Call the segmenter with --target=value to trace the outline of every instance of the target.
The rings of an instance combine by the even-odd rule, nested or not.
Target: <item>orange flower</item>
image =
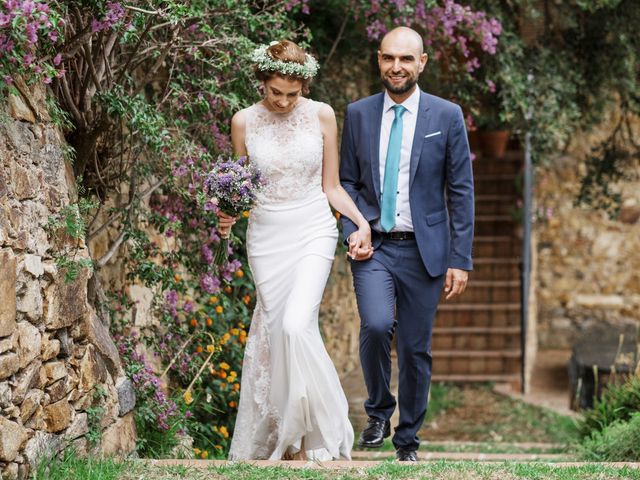
[[[219,305],[215,307],[215,309],[216,313],[220,314],[223,313],[224,310],[222,306]]]
[[[216,296],[211,296],[209,300],[209,303],[214,304],[218,302],[218,297]]]
[[[201,452],[200,458],[204,459],[208,458],[208,451],[204,450],[206,451]]]
[[[235,273],[236,277],[241,278],[244,276],[244,273],[242,269],[238,269]]]
[[[234,328],[230,330],[230,333],[235,336],[238,336],[239,334],[239,329],[235,328]]]
[[[203,351],[203,347],[200,345],[199,344],[196,348],[196,352],[198,353],[202,353]]]
[[[247,306],[250,303],[251,299],[252,298],[248,295],[245,295],[242,300]]]
[[[250,212],[248,211],[244,211],[243,213],[242,211],[242,215],[244,218],[248,218],[250,216]]]
[[[232,292],[232,288],[231,286],[227,286],[224,288],[224,292],[230,294]]]
[[[233,386],[233,387],[235,391],[239,391],[240,387],[240,384],[239,383],[235,383]]]
[[[206,320],[206,324],[208,327],[212,326],[213,320],[209,317],[208,316]]]
[[[197,318],[193,318],[190,320],[190,324],[192,327],[196,327],[198,323],[196,319]]]
[[[219,376],[224,379],[225,378],[227,377],[227,373],[223,371],[219,373]]]
[[[231,401],[228,403],[229,407],[234,408],[237,406],[237,405],[235,401]]]
[[[215,346],[211,344],[207,345],[207,349],[206,347],[208,353],[210,353],[214,352],[215,348]]]
[[[174,274],[174,279],[176,282],[180,282],[182,279],[182,277],[180,275],[176,274],[175,276]]]
[[[224,438],[228,438],[229,437],[229,433],[226,427],[227,426],[221,426],[219,429],[220,433],[222,434]]]
[[[230,368],[230,366],[225,362],[221,362],[219,365],[219,367],[223,370],[229,370]]]
[[[215,448],[219,450],[222,450],[223,447],[220,445],[215,445]]]

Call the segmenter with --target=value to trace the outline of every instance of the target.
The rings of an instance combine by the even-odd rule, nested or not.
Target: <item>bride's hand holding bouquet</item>
[[[218,208],[217,214],[220,224],[221,240],[214,257],[215,263],[220,266],[227,258],[228,241],[231,233],[231,228],[240,214],[251,209],[256,201],[256,194],[262,188],[264,184],[260,171],[252,164],[248,160],[247,156],[226,158],[220,157],[205,179],[204,184],[207,195]]]

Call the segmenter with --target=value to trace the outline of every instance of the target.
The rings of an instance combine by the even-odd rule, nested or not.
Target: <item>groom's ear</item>
[[[426,65],[428,62],[428,54],[426,53],[422,53],[420,57],[420,63],[419,72],[421,73],[424,69]]]

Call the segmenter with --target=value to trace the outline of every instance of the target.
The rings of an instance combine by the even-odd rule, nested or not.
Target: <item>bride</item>
[[[335,114],[329,105],[306,98],[311,80],[318,68],[316,60],[291,41],[285,40],[255,49],[253,56],[256,76],[264,86],[264,98],[259,102],[235,114],[230,125],[234,154],[247,157],[258,166],[267,183],[251,213],[247,234],[248,259],[257,290],[257,298],[243,364],[239,408],[229,456],[231,460],[272,459],[306,459],[315,460],[350,459],[354,433],[348,417],[348,404],[335,369],[322,341],[318,325],[318,310],[334,257],[338,231],[329,204],[360,226],[357,234],[350,239],[349,255],[358,259],[368,259],[372,255],[370,226],[339,182],[339,162]],[[224,235],[236,219],[220,212],[220,227]]]

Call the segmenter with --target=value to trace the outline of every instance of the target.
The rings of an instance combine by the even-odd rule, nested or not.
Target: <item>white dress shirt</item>
[[[390,231],[413,231],[413,227],[409,199],[410,167],[411,150],[416,126],[420,97],[420,91],[417,87],[412,94],[401,104],[406,110],[402,116],[403,126],[402,142],[399,168],[396,207],[396,218],[395,227]],[[384,92],[384,99],[379,151],[380,167],[380,188],[381,194],[384,187],[384,178],[387,152],[391,128],[395,117],[393,106],[397,104],[392,100],[387,91]],[[383,230],[379,220],[372,227],[379,231]]]

